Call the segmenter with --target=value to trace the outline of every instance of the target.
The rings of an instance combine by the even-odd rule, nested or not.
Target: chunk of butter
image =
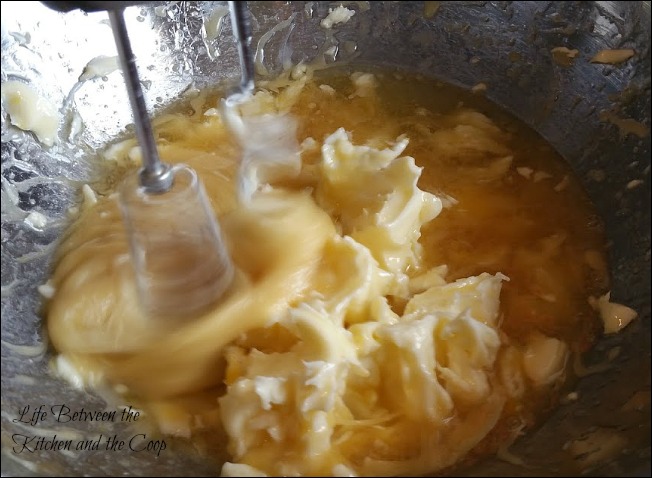
[[[616,303],[610,301],[610,292],[596,299],[592,297],[588,300],[591,305],[600,315],[604,324],[604,332],[607,334],[617,333],[628,325],[633,320],[637,317],[637,312],[630,308],[624,305]]]
[[[37,93],[31,86],[18,81],[9,81],[2,84],[1,91],[2,102],[5,109],[8,113],[12,124],[20,129],[33,132],[41,142],[47,146],[52,146],[55,142],[59,124],[59,118],[56,107]]]
[[[563,342],[555,338],[546,336],[539,333],[534,333],[530,338],[523,355],[523,368],[527,376],[535,385],[540,386],[549,384],[560,378],[564,370],[568,357],[568,346]]]

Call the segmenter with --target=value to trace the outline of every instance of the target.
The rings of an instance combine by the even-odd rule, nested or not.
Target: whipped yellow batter
[[[586,228],[591,210],[574,178],[553,152],[531,133],[491,119],[480,111],[440,97],[440,109],[430,97],[437,84],[413,78],[396,79],[387,74],[358,73],[271,83],[242,109],[242,115],[291,114],[298,120],[297,139],[302,148],[296,164],[248,165],[242,176],[247,179],[247,195],[238,195],[236,176],[243,150],[216,112],[217,101],[209,93],[193,101],[191,110],[162,116],[155,121],[160,153],[165,162],[185,162],[199,173],[218,217],[238,272],[233,288],[215,309],[193,320],[173,321],[144,316],[140,308],[114,184],[139,162],[134,140],[123,142],[104,154],[115,166],[96,198],[89,194],[80,214],[60,246],[47,315],[48,334],[59,354],[58,371],[69,370],[92,387],[106,384],[142,405],[164,433],[210,441],[225,431],[230,459],[222,468],[223,476],[312,475],[354,476],[409,475],[444,470],[469,456],[491,452],[515,439],[548,403],[565,378],[569,354],[586,348],[598,330],[586,297],[606,288],[606,271],[600,227]]]

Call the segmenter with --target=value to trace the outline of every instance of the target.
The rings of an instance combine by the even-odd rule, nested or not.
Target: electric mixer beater
[[[63,2],[42,2],[55,10],[65,12],[75,9],[91,12],[104,10],[108,12],[133,113],[135,129],[141,150],[143,165],[137,175],[127,178],[120,190],[120,204],[129,240],[133,265],[141,302],[149,315],[159,317],[183,317],[197,315],[208,309],[224,295],[233,281],[234,269],[214,214],[207,199],[204,189],[195,171],[183,164],[171,166],[160,161],[137,72],[136,63],[127,32],[123,14],[124,7],[143,2],[105,2],[101,1]]]

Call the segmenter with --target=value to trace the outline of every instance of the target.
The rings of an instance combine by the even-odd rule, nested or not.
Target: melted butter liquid
[[[533,329],[568,342],[575,351],[585,351],[601,330],[601,325],[586,298],[605,292],[609,284],[604,233],[601,222],[584,190],[566,161],[534,131],[483,97],[444,83],[410,75],[375,72],[378,83],[379,100],[375,102],[350,97],[355,91],[348,78],[328,72],[323,81],[339,90],[336,96],[325,101],[320,93],[312,97],[310,87],[294,113],[303,120],[301,135],[321,138],[341,126],[353,132],[354,142],[363,142],[383,135],[388,141],[403,133],[411,140],[404,154],[412,156],[423,170],[419,185],[421,189],[454,198],[458,204],[448,208],[422,229],[425,266],[448,265],[448,281],[487,272],[501,272],[511,279],[503,284],[501,299],[503,316],[502,329],[516,341],[524,339]],[[482,113],[494,123],[488,123],[476,113]]]

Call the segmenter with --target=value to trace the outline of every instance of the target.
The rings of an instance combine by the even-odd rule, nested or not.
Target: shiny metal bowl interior
[[[524,467],[493,458],[462,471],[470,476],[562,475],[566,472],[616,476],[650,476],[650,2],[252,2],[256,40],[267,36],[258,73],[264,78],[300,61],[351,62],[407,69],[470,88],[481,81],[489,87],[485,95],[533,127],[573,165],[607,226],[612,266],[612,299],[637,309],[640,317],[619,336],[604,338],[584,360],[590,366],[619,351],[609,370],[585,377],[577,386],[578,400],[563,404],[540,429],[518,441],[510,451],[525,461]],[[166,452],[157,459],[148,454],[97,452],[67,455],[56,451],[17,455],[12,452],[12,433],[24,433],[25,425],[12,421],[24,405],[63,404],[73,408],[102,409],[100,397],[73,389],[48,374],[49,355],[40,325],[38,285],[46,281],[53,247],[66,224],[66,209],[76,202],[79,186],[95,174],[83,157],[130,129],[130,113],[120,73],[112,73],[74,87],[86,63],[96,56],[116,54],[105,14],[57,14],[34,2],[2,2],[2,82],[15,78],[33,85],[39,93],[61,107],[60,145],[46,150],[32,136],[12,128],[3,109],[2,119],[2,475],[81,475],[193,475],[218,473],[188,452]],[[157,112],[181,96],[192,97],[196,89],[237,78],[237,54],[222,2],[182,2],[159,2],[127,9],[126,15],[151,111]],[[597,430],[611,430],[623,438],[596,463],[583,462],[584,456],[569,456],[566,444],[590,436]],[[634,48],[635,57],[620,65],[590,64],[589,59],[603,48]],[[318,24],[332,7],[342,4],[357,12],[349,22],[327,31]],[[119,433],[125,429],[118,423],[111,426],[70,423],[51,430],[57,433]],[[580,51],[572,67],[563,67],[552,60],[551,49],[560,45]],[[40,232],[23,221],[31,210],[48,216],[48,226]],[[638,408],[622,407],[636,392],[644,400]],[[74,109],[84,123],[80,133],[75,134]],[[634,134],[625,118],[644,124]]]

